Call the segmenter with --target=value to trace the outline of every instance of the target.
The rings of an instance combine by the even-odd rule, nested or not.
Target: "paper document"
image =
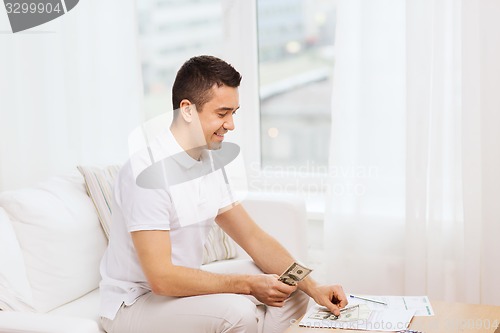
[[[414,316],[433,316],[434,314],[431,304],[427,296],[383,296],[361,295],[355,294],[348,298],[349,305],[347,306],[358,304],[367,304],[371,310],[412,310],[415,312]],[[357,296],[364,298],[376,300],[388,304],[385,305],[357,298]]]
[[[386,296],[356,295],[348,294],[348,299],[349,303],[346,308],[342,309],[339,317],[335,316],[325,307],[317,305],[310,308],[299,323],[299,326],[323,328],[337,328],[376,331],[397,331],[407,329],[413,316],[433,316],[434,312],[427,296]]]
[[[362,304],[356,305],[348,305],[341,313],[339,317],[335,316],[325,307],[315,305],[309,309],[300,322],[298,326],[318,328],[335,328],[356,330],[385,331],[396,331],[406,329],[409,325],[415,311],[407,310],[371,310],[368,305]]]

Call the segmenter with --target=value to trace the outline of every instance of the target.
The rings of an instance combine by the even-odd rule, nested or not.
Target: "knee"
[[[257,321],[258,323],[256,305],[254,304],[248,299],[243,296],[238,295],[234,295],[228,304],[225,317],[224,315],[225,323],[224,328],[221,332],[228,333],[257,333]]]

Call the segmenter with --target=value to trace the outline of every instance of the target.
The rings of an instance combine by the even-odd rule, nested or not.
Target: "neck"
[[[182,128],[174,123],[169,127],[176,141],[187,154],[194,159],[199,161],[201,157],[202,151],[208,147],[206,145],[202,145],[194,138],[192,133],[185,128]]]

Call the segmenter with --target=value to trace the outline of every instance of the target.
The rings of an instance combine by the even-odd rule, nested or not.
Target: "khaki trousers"
[[[283,333],[290,325],[292,321],[297,319],[305,313],[309,299],[307,295],[301,291],[295,291],[281,308],[265,306],[252,296],[233,294],[216,294],[177,298],[156,295],[150,292],[142,296],[133,304],[129,306],[122,305],[114,320],[101,317],[101,324],[107,333]],[[236,270],[232,273],[247,274],[258,274],[263,273],[250,261],[243,261],[239,260],[233,265]],[[223,273],[230,273],[231,268],[226,265]]]

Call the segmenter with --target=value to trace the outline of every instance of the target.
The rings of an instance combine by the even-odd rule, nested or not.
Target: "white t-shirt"
[[[219,210],[230,205],[232,201],[221,170],[213,170],[213,160],[209,151],[204,151],[200,161],[194,160],[180,147],[168,129],[155,142],[151,143],[149,151],[145,154],[135,156],[122,167],[115,181],[109,244],[101,262],[100,269],[102,280],[100,284],[101,301],[100,315],[113,320],[122,304],[129,305],[134,303],[137,298],[152,290],[141,268],[131,237],[131,232],[142,230],[170,230],[172,264],[193,268],[200,268],[203,257],[203,247],[210,229]],[[144,179],[137,181],[140,171],[157,170]],[[157,168],[146,169],[151,163],[151,156],[156,162]]]

